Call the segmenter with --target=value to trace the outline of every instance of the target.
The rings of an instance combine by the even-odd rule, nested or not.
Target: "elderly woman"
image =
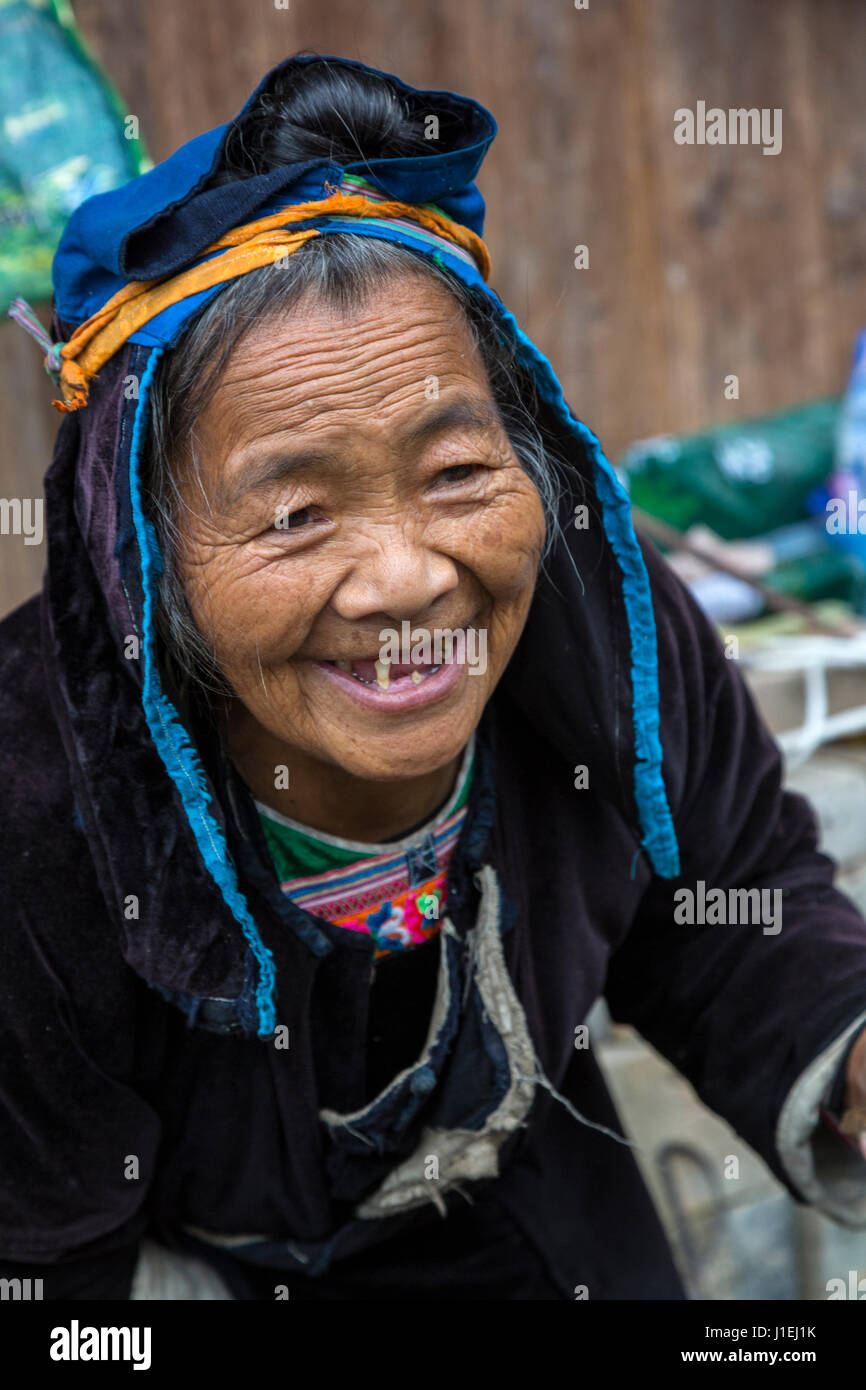
[[[571,414],[553,371],[491,289],[476,174],[497,127],[482,106],[449,92],[421,91],[358,63],[307,54],[270,71],[233,122],[198,137],[140,179],[87,202],[72,216],[55,261],[55,339],[46,358],[66,413],[46,485],[48,556],[44,591],[2,624],[4,809],[0,1256],[4,1277],[42,1278],[46,1298],[573,1299],[684,1297],[665,1237],[591,1049],[584,1020],[599,996],[668,1058],[793,1193],[851,1226],[866,1226],[866,1163],[837,1120],[864,1101],[866,923],[835,886],[808,803],[782,789],[779,754],[718,638],[660,555],[634,537],[627,500],[594,435]]]

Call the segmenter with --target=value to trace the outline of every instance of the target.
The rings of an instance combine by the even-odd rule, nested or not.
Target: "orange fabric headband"
[[[90,383],[101,367],[138,329],[170,305],[196,293],[292,254],[302,245],[320,232],[315,228],[286,231],[286,226],[328,213],[362,217],[410,219],[458,245],[473,256],[485,281],[489,277],[491,264],[488,249],[478,234],[427,207],[394,200],[376,200],[335,192],[325,200],[302,203],[234,229],[219,238],[202,254],[212,257],[172,277],[128,283],[72,333],[72,337],[55,352],[62,399],[51,402],[61,411],[70,412],[86,406]]]

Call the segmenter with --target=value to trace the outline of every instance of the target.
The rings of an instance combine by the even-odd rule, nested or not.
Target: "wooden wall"
[[[417,85],[472,94],[492,110],[501,128],[478,180],[488,202],[487,240],[493,256],[492,283],[557,369],[572,407],[594,428],[613,457],[634,438],[753,415],[842,389],[854,333],[866,320],[866,6],[854,0],[594,0],[582,11],[569,0],[407,0],[291,0],[287,11],[270,0],[72,0],[81,30],[120,90],[156,161],[195,134],[231,117],[269,66],[302,47],[357,58]],[[14,325],[0,326],[0,495],[37,496],[58,421],[36,346]],[[782,108],[782,152],[768,157],[756,146],[679,146],[673,139],[675,109],[710,106]],[[0,537],[0,613],[39,588],[43,548],[25,547],[20,537]],[[589,247],[589,269],[574,269],[575,245]],[[739,376],[739,400],[724,399],[724,379]]]

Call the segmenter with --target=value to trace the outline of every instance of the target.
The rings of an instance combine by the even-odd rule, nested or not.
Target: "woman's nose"
[[[386,614],[398,620],[415,618],[431,609],[436,601],[457,587],[459,580],[458,566],[454,560],[430,548],[409,527],[379,528],[356,549],[352,569],[340,584],[332,599],[334,610],[346,620],[355,621],[376,614]]]

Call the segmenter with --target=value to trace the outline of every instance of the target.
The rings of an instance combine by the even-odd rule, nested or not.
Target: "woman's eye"
[[[278,513],[275,525],[278,530],[288,530],[299,529],[315,519],[312,508],[306,507],[289,512],[284,509]]]
[[[463,464],[461,465],[455,465],[445,469],[441,470],[437,476],[437,481],[447,484],[465,481],[477,471],[479,465],[473,464]]]

